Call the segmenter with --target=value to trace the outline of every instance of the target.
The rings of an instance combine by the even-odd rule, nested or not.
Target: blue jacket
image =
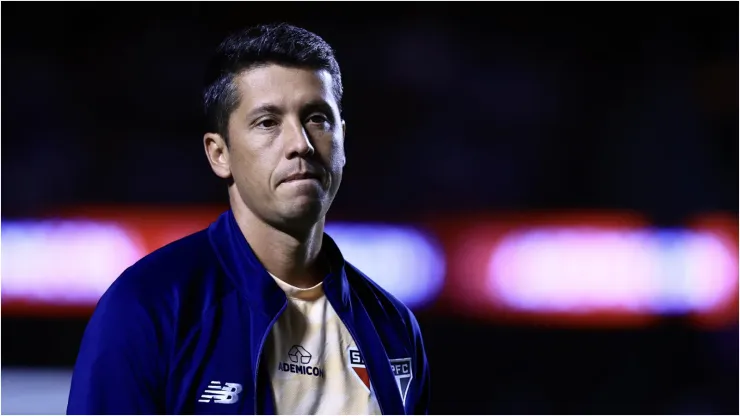
[[[262,351],[269,331],[287,305],[287,298],[257,259],[238,227],[231,211],[227,211],[206,229],[167,245],[142,259],[122,273],[100,299],[85,331],[73,374],[67,414],[275,414],[275,408],[271,384]],[[333,271],[323,281],[327,298],[354,338],[364,361],[381,410],[385,414],[428,414],[429,390],[429,371],[419,326],[412,312],[399,301],[345,261],[333,240],[325,234],[323,243]],[[393,371],[391,361],[410,357],[411,373]],[[205,389],[225,391],[216,401],[201,400]],[[401,391],[408,386],[404,402]]]

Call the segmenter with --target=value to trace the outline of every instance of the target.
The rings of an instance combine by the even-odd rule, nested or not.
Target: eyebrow
[[[283,110],[279,107],[273,104],[262,104],[252,110],[247,114],[248,118],[252,118],[258,115],[267,113],[276,114],[282,114]]]
[[[321,111],[333,116],[333,109],[329,103],[322,99],[316,99],[310,101],[303,106],[302,111],[308,112],[313,111]]]
[[[320,111],[328,113],[328,115],[333,115],[333,110],[330,104],[323,99],[314,99],[304,104],[301,109],[301,113],[315,111]],[[275,114],[280,115],[284,114],[284,109],[277,105],[265,103],[258,106],[249,112],[247,116],[250,119],[262,114]]]

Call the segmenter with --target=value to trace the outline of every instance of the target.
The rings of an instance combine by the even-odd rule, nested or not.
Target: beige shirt
[[[276,282],[288,296],[288,306],[273,327],[267,341],[266,349],[277,414],[353,414],[376,415],[381,414],[375,395],[371,390],[366,370],[351,366],[351,352],[357,350],[354,340],[324,295],[322,284],[304,290],[290,285],[273,276]]]

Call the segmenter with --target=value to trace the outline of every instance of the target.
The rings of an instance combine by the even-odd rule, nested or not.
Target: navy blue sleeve
[[[412,414],[420,414],[425,415],[430,413],[431,388],[430,381],[430,374],[429,365],[419,324],[414,315],[410,312],[410,320],[413,332],[414,341],[416,349],[416,372],[414,375],[418,384],[418,394]]]
[[[73,373],[67,409],[67,414],[161,414],[165,412],[165,391],[166,363],[161,354],[163,348],[162,331],[158,327],[151,311],[146,309],[140,300],[141,295],[135,287],[116,281],[100,300],[85,331]]]

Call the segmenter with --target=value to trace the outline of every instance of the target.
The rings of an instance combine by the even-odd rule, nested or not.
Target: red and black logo
[[[411,358],[403,358],[399,359],[390,359],[391,368],[394,374],[399,392],[405,406],[406,398],[411,381],[413,377],[412,364]],[[349,365],[362,383],[370,390],[370,380],[364,360],[359,350],[355,347],[349,347]]]

